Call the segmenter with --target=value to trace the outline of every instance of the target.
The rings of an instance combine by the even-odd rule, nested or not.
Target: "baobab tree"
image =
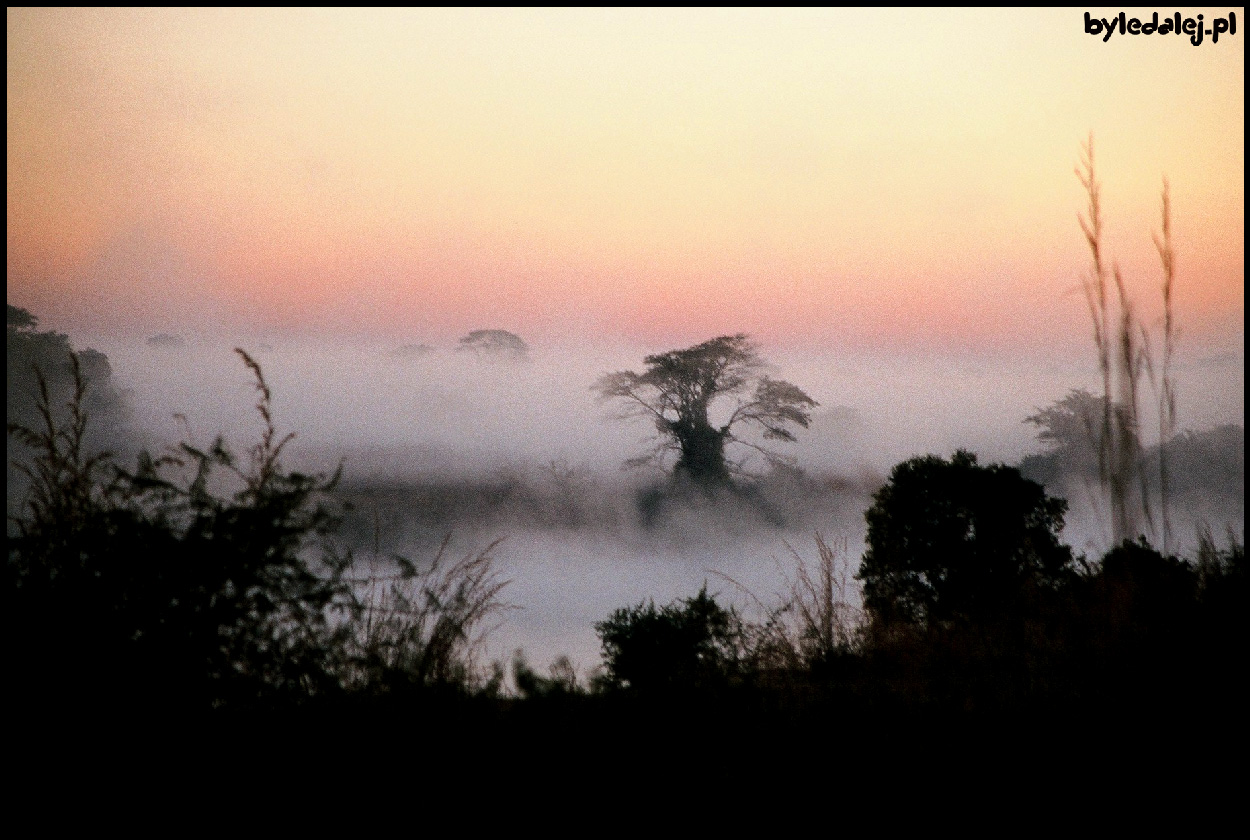
[[[642,416],[653,420],[660,441],[654,452],[633,462],[642,463],[677,452],[674,472],[705,486],[729,483],[730,471],[725,452],[728,444],[735,443],[756,449],[773,459],[776,454],[735,434],[735,430],[753,427],[766,439],[790,442],[797,440],[791,426],[807,428],[811,418],[810,409],[819,404],[794,384],[764,375],[767,366],[745,334],[718,337],[686,349],[646,356],[644,373],[625,371],[606,374],[592,386],[603,401],[624,400],[626,416]],[[715,416],[725,421],[718,425],[712,421]]]

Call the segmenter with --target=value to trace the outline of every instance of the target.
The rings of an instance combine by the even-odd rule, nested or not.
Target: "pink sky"
[[[1171,179],[1178,266],[1177,313],[1190,339],[1240,345],[1244,332],[1244,20],[1217,44],[1160,36],[1097,38],[1084,34],[1082,12],[534,11],[8,10],[8,297],[57,329],[89,333],[241,330],[386,337],[396,341],[450,341],[474,328],[506,328],[539,340],[615,339],[682,343],[741,331],[778,343],[1032,347],[1087,340],[1087,317],[1077,287],[1089,260],[1075,219],[1085,200],[1073,170],[1088,132],[1095,133],[1111,255],[1121,264],[1147,321],[1156,314],[1160,273],[1150,234],[1159,227],[1160,178]]]

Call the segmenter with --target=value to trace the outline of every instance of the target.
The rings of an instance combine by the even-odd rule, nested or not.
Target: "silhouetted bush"
[[[1076,648],[1084,654],[1083,672],[1075,676],[1085,696],[1119,706],[1168,709],[1172,712],[1216,713],[1221,700],[1230,701],[1248,636],[1244,619],[1247,600],[1244,549],[1234,540],[1227,551],[1216,549],[1207,536],[1196,563],[1160,553],[1143,540],[1122,543],[1104,556],[1096,572],[1087,579]]]
[[[653,601],[614,611],[608,619],[594,625],[602,644],[605,672],[599,686],[611,689],[628,689],[640,695],[722,687],[738,672],[742,651],[742,623],[735,610],[722,608],[708,592],[705,585],[695,597],[679,600],[658,609]]]
[[[549,676],[544,677],[532,668],[525,657],[523,651],[518,649],[513,655],[512,668],[518,694],[524,699],[539,699],[550,700],[583,696],[587,693],[578,680],[577,670],[567,656],[559,656],[549,667]]]
[[[499,577],[492,554],[498,542],[449,564],[446,560],[447,538],[427,571],[421,572],[405,558],[393,557],[400,570],[393,574],[373,574],[351,578],[363,599],[352,626],[352,665],[348,685],[351,690],[366,694],[410,694],[435,690],[445,693],[498,692],[501,675],[482,679],[474,657],[489,629],[482,623],[511,608],[498,597],[509,582]]]
[[[72,357],[75,388],[65,424],[57,423],[46,379],[38,373],[40,425],[11,424],[8,431],[36,453],[31,462],[21,465],[33,488],[22,514],[10,520],[6,572],[12,600],[10,638],[21,638],[13,684],[30,705],[167,710],[287,702],[336,690],[340,667],[333,610],[349,613],[356,604],[342,576],[349,562],[327,541],[336,519],[321,498],[336,479],[285,472],[278,459],[293,434],[279,439],[270,414],[270,395],[258,365],[242,351],[237,351],[256,377],[264,433],[242,467],[220,439],[206,452],[184,442],[177,455],[155,460],[144,453],[133,472],[119,468],[107,453],[89,455],[83,446],[89,421],[84,408],[86,385],[77,356]],[[208,490],[218,473],[232,477],[238,490],[225,497]],[[164,477],[178,467],[191,469],[188,481]]]

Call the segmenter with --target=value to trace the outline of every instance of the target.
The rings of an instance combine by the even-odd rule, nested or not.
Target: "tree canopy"
[[[1023,478],[1017,469],[1001,465],[980,466],[971,452],[959,451],[948,461],[933,455],[913,458],[896,465],[865,515],[868,527],[867,548],[858,578],[864,581],[865,605],[875,620],[934,626],[954,620],[982,621],[997,615],[1020,614],[1021,601],[1031,589],[1057,587],[1072,570],[1073,558],[1070,548],[1059,542],[1067,501],[1046,495],[1041,485]]]
[[[675,472],[703,485],[729,482],[730,472],[725,452],[727,443],[743,444],[775,459],[775,454],[733,433],[735,428],[754,427],[765,439],[792,442],[796,440],[792,427],[808,427],[816,401],[792,383],[764,375],[765,364],[746,334],[718,337],[686,349],[647,356],[645,372],[623,371],[604,375],[593,386],[603,400],[622,400],[628,416],[643,416],[653,421],[661,442],[652,454],[634,461],[639,464],[676,451]],[[722,409],[719,424],[715,422],[714,403],[720,398],[736,398],[736,404]]]
[[[75,354],[68,337],[60,332],[38,330],[39,319],[27,310],[9,304],[7,318],[7,384],[6,388],[7,424],[39,428],[44,421],[38,406],[42,398],[55,423],[69,423],[68,404],[74,399],[76,384],[73,365],[77,364],[83,382],[82,407],[95,420],[82,443],[91,451],[124,449],[132,432],[128,402],[124,395],[115,385],[109,360],[103,353],[88,348]],[[13,490],[26,484],[24,478],[12,465],[14,460],[25,455],[22,442],[10,435],[7,444],[10,498],[21,495]]]
[[[1025,421],[1038,427],[1037,439],[1055,451],[1086,453],[1096,456],[1101,444],[1103,419],[1107,411],[1105,398],[1095,396],[1084,389],[1075,389],[1062,399],[1028,417]]]
[[[489,329],[487,330],[475,330],[460,339],[456,351],[474,353],[478,358],[496,361],[527,361],[529,357],[529,348],[525,341],[515,334],[506,330]]]

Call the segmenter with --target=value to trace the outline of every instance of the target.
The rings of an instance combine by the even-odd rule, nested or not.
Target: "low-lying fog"
[[[776,365],[772,375],[794,382],[821,404],[797,444],[772,444],[805,472],[773,477],[752,494],[705,503],[648,505],[647,490],[662,475],[656,469],[622,471],[622,462],[647,450],[652,429],[643,419],[620,419],[619,406],[598,403],[590,385],[605,372],[641,368],[644,354],[671,348],[592,349],[557,353],[534,348],[530,362],[488,362],[446,349],[402,355],[385,346],[318,347],[284,344],[245,347],[260,363],[273,394],[274,418],[279,430],[299,433],[286,451],[285,466],[329,472],[343,462],[342,492],[355,506],[344,532],[367,558],[375,548],[427,563],[446,534],[457,557],[504,538],[494,551],[514,609],[488,640],[483,660],[505,659],[518,647],[538,666],[566,653],[584,674],[600,661],[593,625],[615,609],[652,597],[659,603],[694,594],[704,582],[724,600],[747,606],[750,599],[730,579],[770,602],[795,564],[791,549],[814,559],[816,531],[845,548],[853,571],[864,548],[863,512],[892,465],[913,455],[971,449],[984,461],[1012,463],[1042,449],[1025,418],[1081,386],[1099,392],[1092,359],[1062,362],[964,356],[839,354],[801,356],[760,349]],[[128,391],[136,425],[154,450],[186,439],[204,446],[222,432],[239,452],[259,439],[254,380],[229,345],[192,341],[182,348],[96,343],[110,358],[117,384]],[[1182,430],[1244,422],[1244,362],[1240,355],[1183,360],[1178,368]],[[1100,551],[1108,541],[1092,505],[1096,493],[1087,487],[1074,493],[1065,539],[1079,551]],[[1182,547],[1193,544],[1194,518],[1205,518],[1219,535],[1227,525],[1244,532],[1243,500],[1237,497],[1174,517]],[[768,472],[759,455],[742,464],[746,472]]]

